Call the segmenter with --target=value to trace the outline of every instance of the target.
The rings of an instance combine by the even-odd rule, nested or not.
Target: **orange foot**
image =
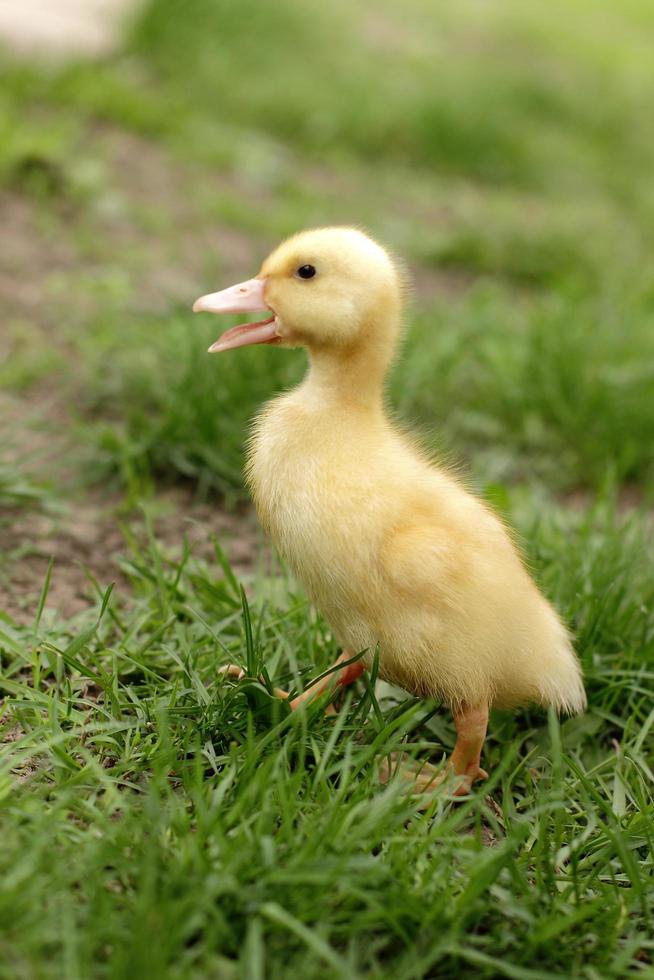
[[[440,785],[448,785],[455,797],[469,794],[475,781],[488,779],[488,774],[480,765],[480,758],[487,727],[488,709],[484,705],[471,708],[463,707],[454,713],[457,741],[451,757],[443,766],[437,767],[427,762],[420,763],[401,753],[393,753],[382,761],[379,772],[381,783],[387,783],[396,771],[416,795],[425,797],[419,809],[427,809],[431,801],[430,796]]]
[[[475,781],[488,779],[488,773],[479,767],[470,767],[465,773],[457,773],[452,761],[448,760],[441,766],[436,766],[428,762],[420,762],[403,753],[395,752],[380,762],[379,771],[380,781],[385,785],[397,773],[406,786],[411,795],[423,797],[419,809],[424,810],[428,808],[437,789],[442,786],[456,797],[468,795]]]

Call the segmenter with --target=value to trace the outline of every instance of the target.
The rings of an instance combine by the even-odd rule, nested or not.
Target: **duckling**
[[[357,228],[331,227],[303,231],[282,243],[264,262],[257,277],[197,300],[193,310],[215,313],[268,312],[266,319],[230,328],[208,350],[215,353],[260,343],[307,348],[310,368],[300,385],[268,402],[253,423],[247,454],[247,481],[262,524],[344,649],[333,674],[292,701],[294,709],[332,684],[348,685],[378,656],[379,676],[416,696],[440,698],[452,709],[457,744],[445,768],[426,764],[408,774],[416,792],[428,795],[443,779],[452,777],[453,793],[468,794],[474,781],[488,776],[480,765],[490,707],[513,709],[532,703],[569,713],[583,711],[586,701],[580,666],[563,623],[528,574],[508,528],[486,503],[466,489],[449,471],[436,463],[388,416],[383,385],[401,336],[404,277],[399,265],[384,248]],[[383,780],[402,762],[396,757],[381,767]],[[352,654],[365,651],[360,661],[352,663]]]

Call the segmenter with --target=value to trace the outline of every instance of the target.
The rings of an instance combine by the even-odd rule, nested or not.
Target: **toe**
[[[221,675],[237,680],[241,680],[246,676],[244,671],[240,666],[233,664],[228,664],[220,667],[217,672]]]
[[[398,752],[394,752],[389,755],[384,757],[379,764],[378,770],[380,781],[384,785],[388,783],[397,769],[400,756]]]
[[[245,670],[236,664],[229,664],[219,667],[217,673],[222,676],[236,681],[245,680],[248,676]],[[273,688],[272,691],[275,697],[285,700],[289,697],[288,691],[278,688]],[[265,686],[266,683],[263,677],[259,676],[258,682]]]
[[[468,795],[471,793],[473,781],[469,774],[465,774],[456,777],[456,784],[452,790],[452,795],[455,797],[459,797]]]
[[[388,783],[396,774],[407,784],[409,789],[418,795],[435,788],[443,781],[445,774],[441,767],[437,767],[427,762],[420,762],[398,752],[392,752],[379,763],[379,773],[380,781],[384,784]]]

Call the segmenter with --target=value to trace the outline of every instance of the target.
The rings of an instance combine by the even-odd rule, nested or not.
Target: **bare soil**
[[[104,495],[96,491],[83,500],[74,502],[62,510],[49,508],[45,510],[7,509],[0,517],[0,609],[17,622],[25,624],[33,621],[50,560],[54,562],[46,607],[66,619],[97,603],[98,595],[92,579],[104,590],[113,582],[118,593],[129,588],[125,561],[131,557],[126,536],[133,538],[143,547],[148,547],[143,516],[138,512],[126,512],[121,497]],[[181,557],[185,537],[194,557],[215,561],[212,537],[216,537],[228,555],[238,577],[252,571],[257,548],[258,532],[255,517],[249,508],[230,514],[218,505],[197,502],[186,488],[173,488],[157,495],[147,506],[155,512],[154,527],[158,544],[166,560],[173,562]]]

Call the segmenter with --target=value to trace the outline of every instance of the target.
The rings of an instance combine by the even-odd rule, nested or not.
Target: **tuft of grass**
[[[138,323],[128,322],[112,333],[105,333],[103,344],[94,343],[85,358],[91,372],[79,424],[80,438],[93,447],[91,465],[96,474],[117,473],[128,485],[132,478],[168,477],[172,474],[196,483],[200,494],[215,490],[230,502],[242,496],[243,445],[251,416],[263,401],[298,377],[298,355],[280,359],[267,349],[251,350],[231,363],[206,355],[207,348],[225,326],[203,323],[181,312],[162,321],[142,316]],[[108,359],[115,367],[110,375],[103,370]]]
[[[53,488],[37,477],[34,472],[28,473],[17,465],[17,449],[13,440],[6,439],[4,433],[0,432],[0,528],[5,520],[2,510],[10,512],[17,508],[25,508],[38,506],[50,500]],[[25,462],[24,457],[20,462]]]
[[[269,694],[268,681],[296,688],[335,655],[326,627],[290,589],[275,602],[265,600],[266,582],[253,583],[246,604],[227,565],[206,566],[187,553],[172,562],[152,535],[147,552],[129,551],[124,567],[132,582],[130,596],[99,590],[96,612],[66,624],[51,615],[45,592],[32,628],[0,623],[5,742],[0,766],[3,975],[118,977],[143,973],[153,977],[248,976],[364,977],[495,976],[645,975],[652,958],[652,817],[654,594],[642,543],[651,518],[618,516],[608,502],[586,516],[526,505],[527,497],[511,502],[538,575],[575,624],[591,697],[588,715],[561,722],[538,713],[493,716],[485,757],[491,780],[461,804],[436,794],[431,810],[421,815],[396,785],[381,789],[375,771],[381,755],[399,748],[438,759],[453,743],[451,720],[433,705],[389,696],[378,704],[364,684],[348,694],[336,721],[324,719],[319,705],[295,714]],[[219,678],[217,667],[234,660],[248,666],[251,679],[236,685]]]
[[[430,317],[422,315],[410,335],[404,354],[395,372],[392,390],[401,417],[414,419],[431,431],[436,425],[440,444],[456,457],[473,458],[475,471],[483,481],[544,480],[549,487],[563,490],[583,485],[599,489],[606,483],[634,482],[646,491],[654,475],[648,447],[654,437],[654,418],[648,393],[654,383],[653,309],[650,295],[621,293],[596,299],[567,290],[516,305],[509,311],[505,289],[485,288],[438,307]]]

